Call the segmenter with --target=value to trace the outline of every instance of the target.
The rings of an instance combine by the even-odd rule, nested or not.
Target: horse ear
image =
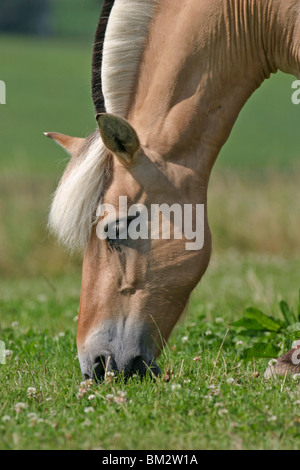
[[[125,119],[109,114],[98,114],[96,117],[98,124],[101,137],[105,146],[119,158],[123,162],[130,163],[136,153],[140,148],[140,143],[136,132],[130,124]]]
[[[72,156],[76,154],[85,141],[85,140],[86,139],[82,138],[73,137],[59,133],[53,132],[48,132],[44,133],[44,135],[49,138],[53,140],[67,151]]]

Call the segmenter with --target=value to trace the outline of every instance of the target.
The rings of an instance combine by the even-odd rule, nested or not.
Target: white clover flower
[[[114,401],[118,404],[126,403],[127,402],[126,393],[127,392],[122,391],[118,391],[116,397],[114,397]]]
[[[226,380],[227,384],[231,385],[232,384],[235,382],[234,378],[229,378]]]
[[[213,333],[209,330],[205,332],[206,337],[207,336],[211,336],[212,334]]]
[[[224,322],[224,319],[221,317],[219,317],[215,319],[215,323],[220,324]]]
[[[273,415],[274,416],[269,417],[268,420],[270,422],[276,422],[277,420],[277,416]]]
[[[35,398],[36,396],[37,391],[36,388],[32,387],[29,387],[27,390],[27,394],[28,398]]]
[[[173,391],[180,390],[181,389],[181,385],[179,384],[174,384],[171,386],[171,390]]]
[[[79,399],[83,398],[83,396],[87,394],[90,389],[91,389],[93,385],[93,381],[92,379],[88,379],[88,380],[81,382],[80,386],[78,390],[77,397]]]
[[[35,426],[38,422],[38,416],[34,413],[28,413],[27,418],[28,416],[30,426]]]
[[[111,404],[114,403],[115,396],[112,394],[108,394],[106,397],[107,401]]]
[[[294,374],[293,376],[293,380],[298,382],[300,379],[300,374],[298,373],[299,374]]]
[[[7,415],[5,415],[2,417],[2,421],[5,422],[7,422],[11,420],[11,417]]]
[[[90,389],[93,385],[93,380],[91,379],[89,379],[80,383],[81,387],[88,389]]]
[[[216,396],[220,393],[220,389],[215,387],[216,386],[212,385],[209,387],[211,391],[208,393],[211,395]]]
[[[184,343],[188,341],[189,337],[188,336],[184,336],[183,338],[182,336],[181,342]]]
[[[114,379],[115,375],[113,371],[108,371],[105,375],[105,382],[108,383],[112,383]]]
[[[15,411],[19,414],[23,412],[28,406],[27,404],[20,402],[15,405]]]
[[[88,396],[88,400],[92,401],[93,400],[96,398],[96,395],[92,394]]]
[[[11,327],[14,328],[18,328],[19,326],[19,322],[17,321],[15,321],[11,323]]]
[[[214,405],[215,408],[221,408],[223,405],[223,403],[216,402]]]
[[[94,412],[94,408],[92,407],[87,407],[85,408],[84,409],[84,413],[89,414],[89,413],[93,413]]]
[[[86,427],[90,427],[92,424],[92,422],[88,419],[87,419],[80,425]]]
[[[242,346],[243,345],[243,341],[237,341],[236,344],[238,346]]]
[[[84,420],[82,424],[81,422],[81,426],[85,426],[83,427],[88,428],[92,425],[92,421],[88,419],[85,420],[85,422]]]
[[[228,414],[229,413],[227,409],[226,408],[222,408],[224,409],[220,409],[218,412],[218,415],[222,417],[223,416]]]
[[[212,395],[205,395],[204,398],[210,401],[214,400],[213,399]]]

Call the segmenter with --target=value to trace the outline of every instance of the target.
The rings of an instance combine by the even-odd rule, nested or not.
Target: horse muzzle
[[[142,378],[149,374],[153,376],[159,376],[161,371],[159,367],[154,360],[155,340],[144,325],[133,324],[129,321],[122,321],[118,323],[108,322],[103,322],[100,328],[96,328],[87,338],[84,342],[78,342],[78,353],[82,374],[84,379],[94,379],[101,382],[109,371],[122,375],[127,379],[134,375],[136,375]]]

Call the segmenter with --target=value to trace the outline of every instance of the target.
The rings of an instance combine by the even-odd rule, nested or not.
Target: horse
[[[96,131],[84,139],[51,132],[45,134],[66,149],[71,158],[54,195],[49,218],[50,229],[71,251],[81,250],[83,254],[82,283],[78,321],[77,342],[79,360],[83,377],[102,381],[110,370],[122,374],[127,378],[133,375],[161,374],[157,361],[174,327],[185,310],[192,292],[206,271],[211,257],[212,241],[207,212],[207,190],[213,166],[222,147],[227,140],[242,108],[250,97],[263,82],[279,70],[300,77],[300,0],[104,0],[96,33],[92,64],[92,93],[97,124]],[[194,214],[199,204],[203,207],[203,226],[204,242],[200,249],[188,250],[185,237],[127,238],[129,226],[140,213],[131,218],[119,206],[120,197],[126,197],[127,206],[142,206],[150,211],[152,205],[189,206]],[[279,374],[296,372],[300,367],[291,362],[293,350],[279,360],[273,371]],[[100,238],[97,229],[102,221],[109,235]],[[102,205],[115,208],[115,217],[98,208]]]

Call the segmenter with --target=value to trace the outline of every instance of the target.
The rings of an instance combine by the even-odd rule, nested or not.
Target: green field
[[[239,361],[239,347],[236,341],[243,339],[229,332],[215,369],[214,364],[228,326],[232,320],[241,317],[243,307],[254,305],[278,316],[277,298],[287,298],[295,305],[299,283],[299,266],[297,262],[288,262],[283,259],[267,257],[241,257],[229,255],[221,261],[214,260],[208,273],[194,295],[187,316],[176,329],[168,347],[159,361],[163,374],[155,383],[148,378],[141,384],[139,379],[132,379],[126,384],[120,379],[98,386],[94,385],[83,397],[78,397],[81,379],[75,347],[76,317],[80,276],[57,278],[51,285],[43,279],[2,282],[0,307],[2,312],[0,336],[6,340],[6,347],[12,352],[5,365],[0,366],[0,448],[5,449],[117,449],[176,450],[191,449],[298,449],[300,441],[300,386],[291,379],[266,382],[262,376],[268,360],[245,364]],[[125,402],[117,403],[114,397],[120,397],[120,391],[126,393]],[[33,397],[28,396],[28,387],[34,387],[36,391]],[[252,376],[255,371],[261,374],[257,379]],[[19,409],[22,402],[27,408]]]
[[[1,79],[7,83],[7,105],[0,108],[1,118],[0,138],[1,142],[1,171],[17,170],[56,175],[58,171],[57,164],[65,158],[62,151],[54,148],[44,139],[43,132],[54,130],[84,136],[93,131],[95,127],[93,106],[90,94],[92,44],[85,40],[75,41],[16,39],[1,37]],[[224,147],[216,165],[217,169],[229,168],[242,170],[249,169],[260,173],[266,167],[290,168],[293,163],[299,164],[299,148],[298,129],[300,118],[300,106],[293,105],[291,100],[292,92],[291,86],[295,77],[279,73],[265,83],[254,95],[242,111],[228,143]]]
[[[163,374],[158,381],[132,379],[125,385],[121,378],[93,388],[81,398],[77,397],[81,379],[75,344],[76,322],[79,301],[81,260],[64,253],[46,232],[47,215],[52,193],[67,161],[65,153],[42,135],[43,131],[57,131],[80,136],[88,135],[95,127],[93,107],[90,95],[91,44],[86,40],[41,40],[1,37],[1,59],[0,78],[7,84],[7,105],[0,105],[0,219],[0,338],[11,352],[5,365],[0,366],[0,449],[57,449],[298,449],[300,444],[300,385],[291,379],[266,382],[262,376],[268,359],[246,364],[240,361],[236,334],[230,329],[221,352],[220,347],[231,322],[240,318],[247,307],[254,306],[278,317],[278,302],[283,298],[295,306],[298,297],[300,258],[299,137],[300,107],[291,103],[293,77],[282,74],[275,75],[257,91],[242,112],[230,139],[222,151],[213,173],[209,193],[209,215],[214,244],[212,261],[207,273],[192,297],[188,311],[178,326],[160,360]],[[28,387],[36,388],[33,398],[28,396]],[[118,391],[127,393],[122,401]],[[25,409],[15,405],[25,403]],[[257,370],[260,377],[252,377]]]

